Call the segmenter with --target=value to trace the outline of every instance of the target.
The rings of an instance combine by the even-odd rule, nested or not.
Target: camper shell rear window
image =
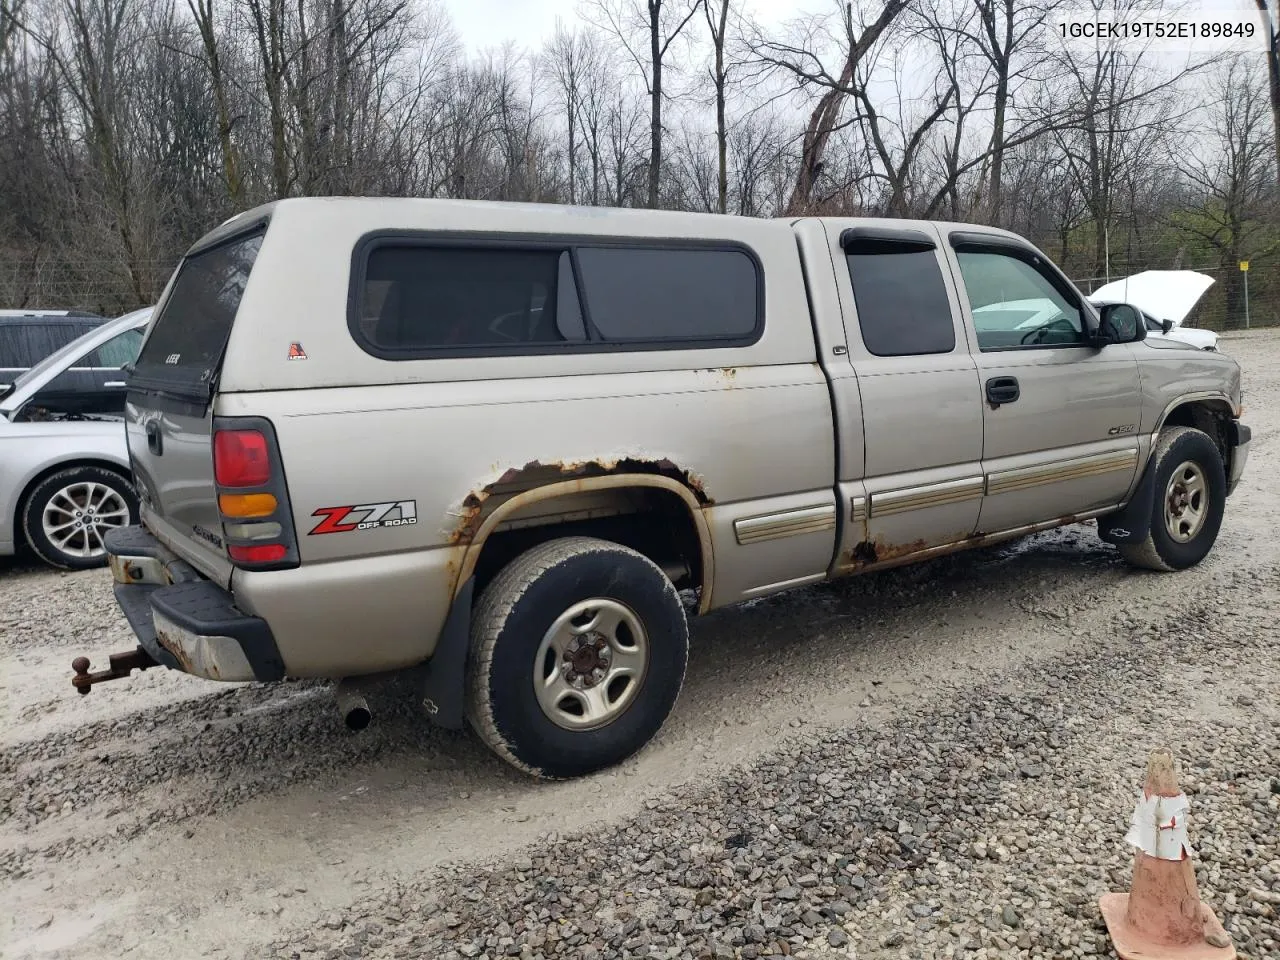
[[[138,385],[172,389],[206,398],[212,394],[212,389],[238,309],[267,229],[261,226],[188,255],[179,266],[173,285],[135,364],[134,379]]]

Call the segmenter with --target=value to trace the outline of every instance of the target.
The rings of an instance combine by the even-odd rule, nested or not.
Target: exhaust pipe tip
[[[372,714],[364,694],[353,681],[344,680],[339,683],[335,692],[338,709],[348,730],[357,731],[365,729],[371,722]]]
[[[367,706],[362,704],[351,707],[344,714],[344,722],[348,729],[353,731],[357,731],[365,729],[371,721],[371,712]]]

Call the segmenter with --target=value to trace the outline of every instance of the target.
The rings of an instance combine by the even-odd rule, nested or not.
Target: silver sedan
[[[0,399],[0,555],[13,554],[22,543],[50,565],[70,569],[85,569],[106,564],[103,539],[108,529],[137,522],[138,505],[134,490],[122,416],[126,375],[124,368],[135,360],[153,309],[149,307],[109,321],[55,353],[19,377]],[[102,388],[87,387],[83,374],[109,369],[119,373]]]

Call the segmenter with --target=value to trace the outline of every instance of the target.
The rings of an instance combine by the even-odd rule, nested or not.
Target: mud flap
[[[473,576],[464,583],[453,603],[432,656],[426,665],[426,671],[422,689],[422,704],[434,724],[447,729],[460,730],[464,724],[465,675],[470,631],[470,617],[475,583]]]
[[[1155,485],[1154,480],[1155,466],[1153,457],[1148,463],[1141,480],[1128,504],[1119,510],[1098,519],[1098,532],[1101,539],[1112,544],[1136,544],[1145,541],[1149,531],[1153,513]]]

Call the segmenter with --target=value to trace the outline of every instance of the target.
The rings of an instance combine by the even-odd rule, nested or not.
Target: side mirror
[[[1170,320],[1166,319],[1161,322],[1162,333],[1166,335],[1174,328],[1175,324]]]
[[[1141,314],[1134,306],[1122,303],[1104,304],[1100,309],[1100,323],[1094,338],[1094,346],[1101,347],[1111,344],[1131,343],[1145,339],[1146,331]]]

